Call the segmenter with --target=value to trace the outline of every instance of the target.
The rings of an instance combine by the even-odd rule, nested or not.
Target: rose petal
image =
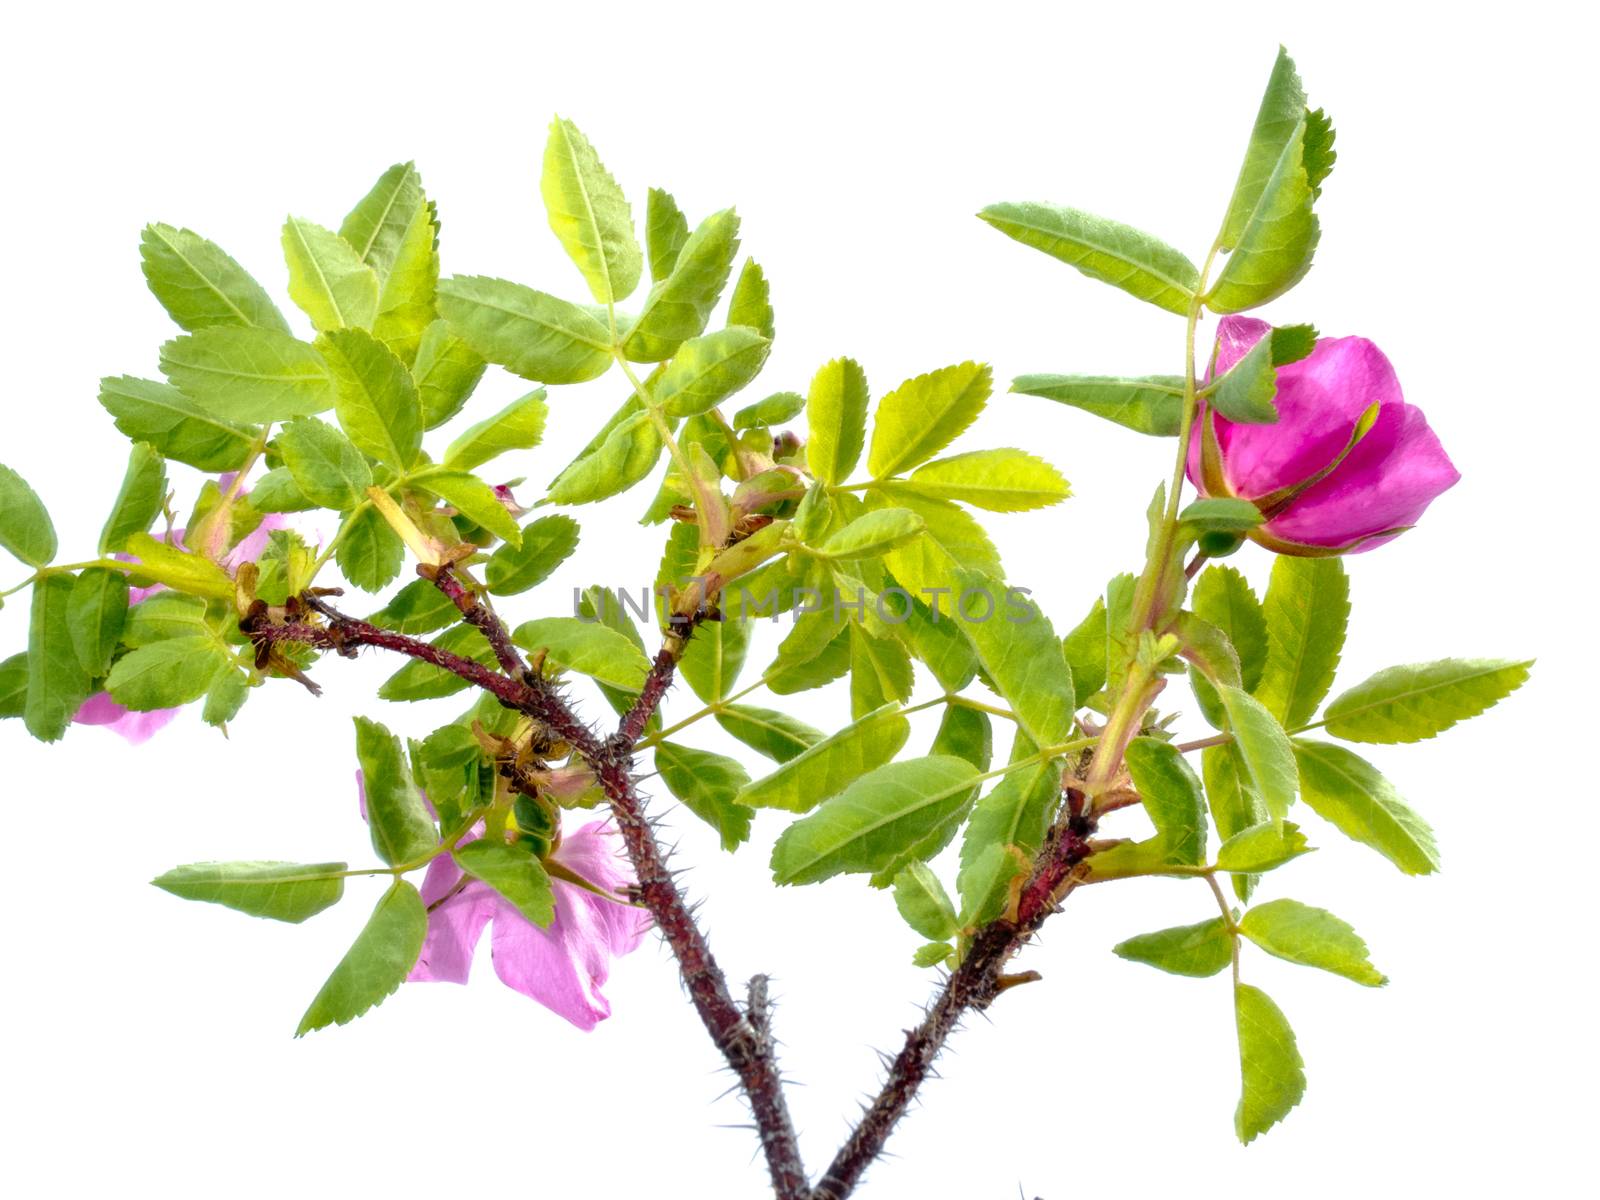
[[[142,744],[172,721],[179,711],[178,707],[148,711],[129,710],[115,701],[108,692],[101,691],[93,694],[84,701],[73,717],[74,723],[107,727],[133,745]]]
[[[577,889],[559,883],[556,888],[556,918],[548,930],[535,927],[503,901],[497,908],[491,943],[492,959],[497,975],[506,985],[551,1009],[581,1029],[588,1030],[610,1015],[610,1007],[598,990],[607,977],[607,957],[585,908],[575,907],[566,893]]]

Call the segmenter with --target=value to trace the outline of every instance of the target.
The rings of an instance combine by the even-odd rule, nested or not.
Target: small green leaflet
[[[1221,972],[1231,964],[1233,955],[1233,936],[1219,916],[1196,924],[1171,928],[1130,938],[1113,947],[1113,952],[1124,959],[1149,965],[1172,974],[1193,977],[1209,977]]]
[[[11,468],[0,464],[0,545],[25,564],[36,568],[45,566],[54,558],[58,547],[56,532],[45,506],[27,482]]]
[[[503,280],[480,276],[454,276],[438,282],[437,308],[452,330],[482,358],[498,364],[531,381],[552,384],[578,383],[601,377],[612,364],[611,336],[604,322],[591,311],[539,291]]]
[[[1074,680],[1075,690],[1086,699],[1099,691],[1105,685],[1107,669],[1107,636],[1108,630],[1107,611],[1104,598],[1097,597],[1088,615],[1062,639],[1062,650]]]
[[[985,594],[993,600],[986,618],[968,609],[961,610],[960,626],[1001,695],[1010,702],[1021,727],[1040,749],[1059,746],[1073,740],[1076,699],[1071,674],[1049,620],[1030,602],[1023,606],[1022,619],[1017,619],[1001,605],[1008,591],[989,576],[965,570],[960,574],[962,596]]]
[[[426,909],[414,885],[398,877],[380,900],[371,918],[312,1002],[297,1028],[296,1037],[331,1024],[343,1025],[370,1010],[396,991],[418,959],[426,936],[428,920]]]
[[[1197,616],[1223,632],[1237,653],[1243,688],[1253,692],[1260,681],[1268,653],[1268,630],[1261,606],[1249,584],[1238,570],[1226,565],[1211,565],[1199,577],[1192,588],[1191,605]]]
[[[148,442],[162,455],[208,472],[235,470],[247,459],[258,431],[253,425],[241,424],[214,415],[175,387],[159,382],[123,376],[102,378],[98,399],[111,415],[119,431],[133,441]]]
[[[1298,780],[1292,746],[1281,725],[1261,703],[1239,688],[1224,685],[1218,688],[1240,755],[1274,822],[1280,822],[1295,798]]]
[[[734,326],[685,341],[677,350],[653,388],[652,397],[670,416],[681,417],[707,412],[747,385],[760,371],[770,350],[770,341],[754,330],[741,326]]]
[[[39,741],[52,742],[61,738],[78,707],[89,693],[91,682],[81,663],[67,618],[76,581],[69,575],[53,574],[37,580],[32,589],[27,657],[27,684],[22,715],[28,732]]]
[[[604,625],[572,617],[552,617],[534,620],[518,626],[513,635],[514,644],[530,652],[545,650],[551,664],[589,676],[597,681],[626,692],[637,693],[642,687],[650,665],[641,650],[622,634]]]
[[[782,424],[798,416],[806,407],[806,397],[796,392],[778,392],[736,411],[731,422],[733,428],[739,431]]]
[[[406,584],[383,608],[368,618],[370,622],[380,627],[407,634],[429,633],[456,622],[459,612],[452,601],[430,582],[419,579]]]
[[[1370,987],[1382,986],[1388,981],[1368,960],[1367,946],[1350,925],[1323,909],[1312,907],[1290,899],[1279,899],[1250,908],[1240,923],[1240,932],[1269,953],[1288,961],[1321,969]]]
[[[254,424],[319,413],[334,405],[336,394],[331,371],[314,347],[276,330],[215,325],[172,340],[160,347],[160,367],[171,382],[214,417],[236,424]]]
[[[646,217],[646,236],[650,273],[653,280],[661,281],[671,274],[681,250],[689,236],[688,223],[671,195],[662,189],[652,188],[648,191]]]
[[[1309,720],[1331,687],[1343,647],[1350,608],[1348,580],[1340,558],[1303,558],[1280,556],[1275,561],[1263,608],[1268,635],[1268,652],[1262,676],[1253,694],[1286,728],[1299,728]]]
[[[1178,315],[1187,315],[1200,283],[1199,271],[1183,254],[1148,234],[1127,225],[1070,208],[1032,202],[994,204],[979,212],[979,217],[1009,237],[1071,265],[1092,278],[1101,280]]]
[[[457,674],[423,661],[417,660],[408,663],[382,684],[378,691],[379,698],[390,701],[413,701],[450,696],[470,685]],[[453,625],[429,644],[434,647],[465,656],[481,664],[493,666],[496,662],[493,650],[478,628],[464,623]]]
[[[861,777],[810,815],[792,824],[779,838],[772,855],[773,876],[779,885],[816,882],[844,872],[875,873],[959,813],[969,803],[976,771],[966,760],[949,756],[933,756],[883,765]]]
[[[723,849],[733,851],[750,836],[753,811],[737,801],[738,794],[750,783],[748,774],[737,760],[700,749],[664,741],[655,746],[655,763],[665,785],[690,811],[718,831]]]
[[[521,530],[492,487],[471,473],[441,469],[416,476],[416,483],[450,505],[461,515],[513,546],[520,545]]]
[[[1053,466],[1021,450],[1006,448],[958,454],[919,466],[906,482],[907,486],[931,498],[958,501],[990,511],[1003,512],[1021,512],[1052,505],[1070,496],[1069,484]]]
[[[354,718],[356,736],[356,750],[362,773],[367,820],[374,849],[385,863],[394,866],[423,858],[432,851],[438,840],[434,824],[414,783],[399,739],[380,723],[358,716]]]
[[[846,561],[878,557],[924,532],[925,524],[921,515],[904,508],[884,508],[867,512],[832,533],[820,546],[808,548],[808,553],[823,559]]]
[[[1281,46],[1260,105],[1244,159],[1218,240],[1221,250],[1231,250],[1236,246],[1284,151],[1294,137],[1305,110],[1306,97],[1294,63]]]
[[[1270,821],[1246,828],[1228,838],[1218,849],[1216,864],[1218,869],[1232,873],[1255,874],[1274,869],[1309,851],[1305,836],[1293,822],[1286,820],[1276,825]]]
[[[420,403],[412,378],[404,363],[372,335],[358,328],[326,332],[317,339],[317,348],[331,369],[337,393],[335,407],[340,425],[359,450],[402,474],[417,464],[421,449],[422,425]]]
[[[571,121],[558,117],[552,121],[544,153],[540,187],[551,229],[582,273],[597,304],[607,305],[624,300],[638,285],[644,260],[634,233],[631,211],[619,186],[601,162],[592,145]]]
[[[464,872],[486,884],[515,907],[524,918],[537,927],[546,929],[555,919],[555,897],[550,879],[543,865],[524,844],[513,846],[502,841],[480,838],[457,847],[451,855]]]
[[[868,469],[877,480],[896,475],[933,457],[972,424],[982,410],[993,388],[989,366],[967,362],[908,379],[880,400],[874,421],[873,435],[868,457]]]
[[[1284,1118],[1303,1098],[1305,1087],[1304,1066],[1292,1030],[1280,1009],[1263,991],[1242,982],[1235,987],[1235,1007],[1242,1076],[1242,1090],[1235,1116],[1236,1135],[1246,1144]]]
[[[128,538],[137,533],[146,533],[162,511],[167,493],[167,482],[164,463],[159,452],[146,442],[135,442],[131,449],[129,461],[119,493],[101,534],[99,548],[102,556],[122,550]]]
[[[1482,713],[1526,682],[1533,660],[1447,659],[1428,663],[1384,669],[1336,698],[1324,712],[1328,732],[1346,740],[1369,743],[1410,743],[1430,738],[1464,720]]]
[[[1295,739],[1294,750],[1300,774],[1301,794],[1307,805],[1349,837],[1377,850],[1407,874],[1429,874],[1438,869],[1439,861],[1432,830],[1400,797],[1391,784],[1371,765],[1344,747],[1308,739]]]
[[[1252,424],[1272,424],[1277,422],[1279,415],[1273,402],[1276,395],[1276,379],[1271,351],[1273,342],[1272,337],[1263,337],[1230,369],[1207,390],[1207,400],[1219,415],[1235,423]]]
[[[131,651],[116,662],[106,679],[106,689],[117,703],[136,711],[151,711],[180,706],[197,700],[208,692],[221,674],[233,667],[235,661],[210,632],[200,636],[176,637],[158,641]]]
[[[29,674],[26,652],[20,652],[0,662],[0,719],[23,717],[25,709]]]
[[[1017,377],[1011,385],[1011,392],[1042,397],[1077,408],[1140,433],[1162,437],[1175,437],[1180,433],[1184,399],[1184,378],[1180,376],[1152,376],[1132,378],[1081,375],[1031,374]]]
[[[359,589],[369,592],[378,592],[395,579],[404,565],[405,548],[400,538],[375,507],[357,507],[346,517],[338,535],[336,561],[346,580]]]
[[[277,436],[275,446],[301,493],[316,505],[339,511],[348,511],[366,499],[366,490],[372,483],[371,470],[364,456],[345,436],[328,424],[315,418],[307,417],[288,422]]]
[[[284,227],[282,242],[289,273],[289,295],[310,318],[317,329],[370,328],[377,313],[379,293],[378,275],[343,237],[311,222],[290,216]]]
[[[439,318],[431,322],[423,331],[411,371],[416,384],[425,428],[430,430],[444,424],[460,411],[485,372],[487,363],[463,339],[451,331],[449,323]]]
[[[265,291],[242,267],[216,244],[187,229],[157,223],[146,226],[141,235],[140,252],[144,276],[153,295],[181,328],[189,332],[217,325],[253,326],[289,334],[288,325]]]
[[[818,480],[827,484],[842,484],[855,468],[864,444],[866,412],[869,398],[867,382],[862,368],[852,359],[840,358],[825,364],[811,381],[806,405],[809,434],[806,449],[808,466]]]
[[[1256,505],[1247,500],[1223,497],[1207,497],[1192,501],[1179,513],[1179,521],[1196,533],[1218,532],[1225,533],[1244,532],[1262,523],[1262,516]]]
[[[233,579],[209,559],[181,550],[146,533],[133,533],[126,540],[123,551],[133,557],[135,568],[130,574],[130,581],[138,586],[148,586],[153,582],[164,584],[179,591],[231,602],[235,594]]]
[[[84,672],[91,678],[100,678],[106,675],[121,639],[128,612],[129,585],[122,571],[91,568],[83,571],[76,579],[68,602],[67,617],[74,646]]]
[[[1270,815],[1236,743],[1207,748],[1202,755],[1202,772],[1208,805],[1219,836],[1226,842],[1242,832],[1264,822],[1270,823]],[[1233,885],[1238,898],[1247,902],[1257,881],[1256,875],[1240,875],[1234,876]]]
[[[633,362],[660,362],[670,358],[684,341],[702,334],[731,272],[738,247],[739,218],[730,208],[709,215],[685,240],[675,256],[670,274],[653,286],[638,317],[622,340],[623,353]]]
[[[549,515],[530,522],[521,529],[521,546],[504,545],[497,549],[485,566],[485,579],[489,591],[496,595],[512,595],[527,591],[545,580],[577,547],[579,540],[579,523],[564,515]]]
[[[532,448],[538,445],[543,435],[548,409],[545,402],[546,392],[541,387],[517,399],[496,414],[468,428],[449,445],[442,464],[449,469],[471,470],[511,450]]]
[[[799,813],[808,812],[820,802],[840,793],[848,784],[892,759],[910,737],[910,722],[900,713],[898,704],[892,703],[862,717],[786,760],[772,773],[743,787],[737,797],[739,804],[754,808],[776,808]]]
[[[933,871],[923,863],[917,862],[906,867],[894,878],[893,897],[898,911],[914,931],[931,941],[942,941],[952,938],[957,932],[956,914],[949,896]]]
[[[179,866],[152,880],[153,885],[183,899],[215,903],[254,916],[298,924],[338,902],[342,898],[347,864],[342,862],[310,864],[259,861],[198,863]]]
[[[1133,782],[1153,823],[1164,840],[1168,861],[1195,867],[1204,863],[1207,828],[1204,797],[1200,779],[1172,744],[1149,737],[1136,737],[1130,743],[1124,756]]]
[[[737,280],[729,303],[727,325],[732,326],[745,326],[753,329],[770,341],[775,336],[775,315],[770,300],[770,288],[762,268],[753,258],[747,258]]]
[[[345,218],[338,231],[340,237],[352,246],[361,260],[373,268],[381,283],[387,280],[397,260],[418,211],[425,206],[420,177],[413,163],[407,162],[389,167]]]
[[[787,762],[824,739],[824,733],[782,712],[748,705],[732,704],[723,707],[716,715],[717,723],[727,732],[741,742],[778,763]]]
[[[583,452],[556,477],[547,491],[546,500],[551,504],[572,505],[596,502],[627,490],[645,478],[655,467],[664,445],[660,432],[650,416],[635,398],[626,403],[593,444]]]

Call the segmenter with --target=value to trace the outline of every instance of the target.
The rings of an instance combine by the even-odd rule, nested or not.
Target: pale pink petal
[[[462,874],[449,855],[441,855],[430,864],[420,892],[425,905],[440,905],[429,912],[427,935],[417,962],[407,977],[412,982],[441,981],[465,984],[468,980],[474,952],[486,924],[501,912],[501,903],[495,893],[484,884],[473,880],[455,894],[450,894],[460,881]]]
[[[611,822],[589,823],[563,839],[555,856],[556,860],[587,880],[609,891],[619,892],[634,882],[633,872],[624,857],[620,838]],[[569,884],[557,883],[557,889],[572,892],[574,902],[588,906],[613,955],[627,954],[637,948],[651,923],[647,910],[624,902],[621,896],[612,901]]]
[[[167,725],[179,713],[178,707],[143,712],[129,710],[115,701],[108,692],[96,692],[86,699],[75,714],[73,720],[77,724],[103,726],[118,734],[132,745],[142,744]]]
[[[271,531],[287,527],[284,514],[272,513],[266,515],[258,526],[232,549],[224,560],[224,565],[234,570],[244,562],[253,562],[259,559],[266,547]]]
[[[608,958],[587,906],[575,906],[563,893],[576,888],[557,884],[556,917],[550,928],[541,929],[522,918],[511,906],[502,903],[496,913],[491,942],[492,959],[497,975],[506,985],[551,1009],[581,1029],[588,1030],[610,1015],[609,1005],[598,990],[608,975]]]

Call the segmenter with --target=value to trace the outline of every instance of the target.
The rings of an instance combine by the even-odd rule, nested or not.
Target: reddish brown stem
[[[449,563],[436,568],[424,564],[418,566],[418,574],[432,581],[439,590],[454,603],[464,619],[482,632],[492,648],[503,671],[513,679],[524,679],[528,673],[526,665],[514,644],[506,626],[474,590],[469,589],[455,575]]]

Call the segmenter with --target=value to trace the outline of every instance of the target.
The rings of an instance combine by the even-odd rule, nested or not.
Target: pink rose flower
[[[1420,409],[1406,403],[1391,363],[1371,341],[1357,337],[1319,339],[1310,357],[1277,368],[1276,424],[1236,424],[1202,407],[1188,462],[1188,476],[1204,496],[1237,496],[1259,503],[1267,520],[1248,536],[1275,552],[1296,556],[1363,552],[1383,544],[1415,524],[1429,504],[1460,478]],[[1229,315],[1219,325],[1213,374],[1226,372],[1272,329],[1265,321]],[[1373,404],[1380,406],[1371,428],[1352,445],[1358,423]]]

